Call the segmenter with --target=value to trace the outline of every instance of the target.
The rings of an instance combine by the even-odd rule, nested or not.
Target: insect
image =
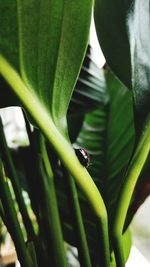
[[[75,152],[80,162],[84,167],[88,167],[90,163],[90,158],[86,150],[87,149],[81,148],[77,148],[79,149],[75,149]]]

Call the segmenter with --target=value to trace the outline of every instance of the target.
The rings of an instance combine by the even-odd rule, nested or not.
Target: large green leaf
[[[100,231],[104,236],[104,241],[102,245],[102,257],[108,266],[109,256],[109,244],[107,214],[105,205],[99,191],[88,172],[79,161],[70,143],[64,135],[66,132],[66,115],[73,88],[79,73],[87,45],[92,6],[92,0],[76,1],[65,1],[25,1],[18,1],[19,28],[20,61],[21,77],[5,57],[0,55],[0,70],[1,74],[9,84],[31,116],[35,121],[56,152],[59,158],[75,180],[88,200],[94,213],[98,220]],[[32,40],[34,35],[36,41]],[[53,23],[53,26],[49,23]]]
[[[0,0],[0,25],[0,52],[7,58],[8,58],[12,65],[17,69],[19,69],[19,47],[18,36],[17,9],[17,1],[5,0],[7,1]]]
[[[17,13],[17,1],[6,1],[0,0],[0,30],[0,52],[4,55],[9,58],[10,62],[12,63],[15,68],[19,69],[19,53],[18,44],[19,46],[18,39],[18,34]],[[17,100],[15,95],[9,89],[9,87],[4,80],[0,77],[0,89],[1,91],[0,96],[1,94],[0,101],[0,107],[5,107],[14,105],[18,105],[18,100]]]
[[[133,125],[132,102],[131,93],[116,79],[112,73],[107,70],[99,70],[99,74],[102,78],[96,81],[104,80],[106,85],[102,87],[103,91],[102,96],[106,95],[106,99],[109,95],[109,102],[102,101],[105,98],[98,96],[97,101],[101,104],[94,111],[90,112],[86,115],[83,127],[78,139],[78,145],[87,148],[91,158],[91,164],[88,169],[90,172],[95,182],[103,195],[109,212],[110,228],[113,216],[113,212],[115,209],[116,201],[124,176],[124,169],[127,164],[131,154],[133,145]],[[72,226],[72,215],[70,211],[66,194],[67,189],[65,185],[64,178],[58,169],[55,174],[56,178],[55,183],[56,183],[57,195],[59,202],[59,206],[65,239],[72,244],[76,244]],[[82,211],[89,244],[92,257],[96,257],[97,238],[96,225],[96,221],[92,211],[87,204],[86,200],[81,192],[79,192]],[[26,158],[29,159],[31,155],[30,156],[26,154],[22,161],[25,168],[23,169],[33,169],[25,167],[29,165],[29,163],[26,164]],[[28,177],[34,176],[28,173]],[[100,82],[98,86],[102,86]],[[21,157],[20,153],[19,160]]]
[[[103,196],[106,204],[109,216],[110,229],[113,222],[113,218],[118,196],[120,191],[120,187],[124,180],[124,173],[132,152],[134,141],[133,113],[132,108],[132,96],[130,91],[118,81],[110,71],[105,71],[101,70],[100,74],[106,77],[106,84],[105,91],[107,96],[109,92],[110,101],[99,106],[95,110],[88,113],[85,117],[83,126],[77,140],[77,146],[86,148],[90,156],[91,162],[88,170]],[[64,193],[66,189],[60,173],[57,173],[56,178],[56,185],[57,193],[65,237],[70,242],[74,245],[75,239],[71,225],[71,214],[67,203],[67,199]],[[97,236],[96,229],[96,222],[91,209],[89,207],[82,193],[79,190],[80,201],[88,240],[92,257],[96,257]]]
[[[52,1],[19,1],[20,36],[21,62],[22,74],[29,87],[37,92],[41,99],[50,111],[53,118],[56,124],[61,124],[63,126],[69,103],[71,96],[77,77],[85,51],[90,21],[92,0],[78,1],[50,0]]]
[[[86,113],[91,111],[95,109],[101,105],[102,106],[108,102],[109,101],[109,97],[108,93],[106,89],[106,82],[102,69],[101,71],[94,60],[93,61],[94,55],[94,51],[91,46],[88,46],[88,47],[81,71],[72,96],[68,111],[68,117],[67,115],[68,121],[69,135],[72,142],[75,142],[79,132],[83,123],[84,116]]]
[[[107,61],[114,72],[128,87],[133,89],[133,94],[136,113],[136,119],[140,124],[141,129],[141,124],[149,112],[150,100],[149,78],[150,64],[149,65],[150,50],[149,46],[150,40],[150,34],[149,21],[150,17],[149,8],[149,0],[145,1],[135,0],[124,1],[118,0],[116,1],[95,0],[95,20],[98,37]]]
[[[126,167],[127,166],[133,149],[134,141],[133,113],[132,106],[132,96],[129,90],[117,80],[112,73],[108,71],[105,74],[108,91],[110,95],[110,100],[108,104],[87,115],[80,135],[78,139],[78,145],[86,147],[91,157],[91,164],[89,168],[89,171],[99,189],[102,194],[108,211],[110,232],[111,234],[113,225],[114,211],[116,210],[117,202],[121,186],[124,181],[124,175]],[[84,215],[86,228],[90,236],[90,240],[92,243],[92,237],[96,239],[94,229],[94,217],[91,221],[92,215],[81,195],[83,203],[83,213]]]
[[[0,51],[21,74],[25,83],[30,91],[37,95],[48,111],[59,128],[63,129],[65,126],[65,119],[72,92],[78,76],[82,61],[84,56],[88,38],[88,34],[91,16],[92,0],[78,1],[66,1],[68,0],[46,1],[18,1],[16,6],[16,1],[10,1],[0,1],[1,23],[0,33],[2,37],[0,43]],[[20,53],[17,52],[19,48]]]
[[[108,94],[106,94],[106,82],[104,76],[99,74],[101,71],[93,59],[94,54],[95,52],[91,46],[89,45],[88,47],[78,79],[74,89],[73,93],[69,106],[68,113],[68,117],[72,116],[71,117],[73,120],[83,115],[91,110],[93,110],[101,104],[107,103],[109,98]],[[21,105],[14,94],[11,92],[11,88],[9,88],[9,85],[2,79],[0,79],[0,87],[3,88],[3,96],[0,100],[0,107],[5,107],[13,105]]]
[[[150,33],[149,22],[150,18],[149,7],[150,1],[143,1],[135,0],[129,2],[133,3],[127,11],[127,30],[129,38],[130,46],[131,61],[132,77],[132,82],[133,94],[135,102],[135,106],[138,118],[136,118],[139,123],[142,123],[142,119],[144,119],[150,111],[150,90],[149,86],[150,82],[149,76],[150,68],[149,60],[150,54],[150,50],[149,46],[150,40]]]
[[[150,54],[149,44],[150,38],[150,31],[149,24],[150,18],[149,7],[150,1],[131,0],[125,1],[118,0],[116,1],[112,1],[96,0],[95,9],[95,19],[98,37],[102,47],[106,60],[114,72],[119,78],[123,82],[127,85],[128,88],[132,88],[132,93],[134,101],[134,121],[136,136],[134,148],[126,174],[126,179],[121,189],[115,214],[113,229],[113,237],[116,260],[118,261],[118,266],[123,263],[123,252],[121,237],[124,230],[130,221],[133,215],[132,210],[127,216],[128,209],[131,204],[134,191],[140,177],[143,168],[148,156],[149,150],[149,126],[150,102],[149,74],[150,70],[149,58]],[[134,203],[136,203],[136,199],[134,199]]]
[[[94,9],[95,14],[94,18],[95,18],[96,29],[99,41],[105,57],[107,62],[116,75],[125,83],[127,87],[131,88],[131,71],[130,54],[130,50],[128,38],[126,28],[125,22],[126,16],[125,1],[118,0],[112,1],[99,0],[95,0],[95,11]],[[131,0],[127,2],[132,2]]]
[[[83,127],[78,139],[78,145],[85,147],[88,151],[90,155],[91,159],[91,164],[89,167],[89,171],[95,182],[102,193],[109,211],[112,217],[113,210],[112,207],[114,207],[116,201],[119,193],[120,187],[123,181],[124,177],[124,169],[128,163],[133,149],[134,141],[133,111],[132,108],[132,97],[130,91],[118,81],[110,71],[106,71],[105,75],[107,83],[107,88],[110,95],[110,99],[109,103],[87,115],[84,122]]]

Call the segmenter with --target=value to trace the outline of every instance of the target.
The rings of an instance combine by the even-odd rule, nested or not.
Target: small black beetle
[[[88,167],[90,162],[90,158],[87,152],[84,148],[77,148],[79,149],[75,149],[75,152],[80,162],[84,167]]]

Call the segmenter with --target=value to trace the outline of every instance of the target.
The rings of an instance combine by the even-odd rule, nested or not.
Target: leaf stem
[[[97,224],[98,233],[100,237],[98,241],[99,241],[99,246],[102,250],[103,249],[103,254],[102,252],[101,254],[99,250],[99,256],[100,267],[110,266],[110,254],[108,254],[108,251],[110,251],[109,243],[107,239],[108,235],[109,237],[108,226],[108,220],[106,215],[103,219],[104,220],[100,220],[98,217]],[[102,248],[106,248],[104,249]]]
[[[14,242],[17,252],[18,257],[22,267],[33,267],[32,261],[29,254],[28,254],[26,246],[23,238],[23,234],[20,227],[17,216],[16,211],[14,207],[14,202],[11,196],[11,195],[7,182],[6,178],[4,176],[2,162],[0,158],[0,192],[2,204],[5,211],[5,215],[7,223],[8,231],[10,231],[10,233]]]
[[[27,174],[28,178],[27,179],[28,187],[28,191],[32,206],[36,216],[38,225],[38,231],[37,242],[35,247],[38,264],[39,267],[42,266],[47,266],[48,264],[48,257],[50,257],[49,252],[48,254],[45,248],[46,248],[46,244],[47,234],[44,225],[44,218],[42,217],[43,205],[43,198],[41,190],[41,171],[39,167],[39,144],[37,138],[37,133],[31,131],[29,123],[27,119],[25,119],[30,146],[29,145],[29,150],[27,156],[28,157],[29,155],[29,158],[27,162]],[[40,197],[40,202],[39,200]]]
[[[0,216],[3,221],[3,222],[7,228],[8,228],[5,214],[1,200],[0,201]]]
[[[13,187],[16,197],[22,216],[23,220],[28,236],[29,237],[35,239],[35,235],[34,231],[33,226],[29,217],[27,209],[22,195],[21,187],[20,183],[15,167],[9,150],[7,144],[3,129],[1,118],[0,119],[0,145],[2,152],[2,156],[3,156],[6,167],[7,172],[10,179],[12,183]]]
[[[123,250],[123,246],[121,241],[126,217],[127,213],[134,190],[140,174],[145,163],[150,150],[150,117],[148,117],[139,142],[127,171],[125,182],[122,187],[122,189],[119,196],[118,205],[116,209],[115,219],[114,221],[113,230],[114,250],[117,262],[117,267],[121,267],[125,266],[124,259]]]
[[[91,263],[88,246],[86,238],[86,236],[83,221],[81,211],[79,202],[78,195],[75,182],[73,178],[69,175],[68,171],[66,170],[64,166],[62,166],[63,176],[66,181],[67,187],[67,193],[70,206],[71,213],[72,213],[75,236],[76,238],[78,251],[80,264],[83,267],[90,267],[92,266]]]
[[[61,227],[57,203],[55,189],[54,182],[54,178],[50,163],[48,157],[46,148],[45,144],[45,140],[43,136],[41,134],[40,137],[40,143],[41,155],[43,162],[39,162],[40,164],[42,182],[43,194],[45,204],[43,208],[44,209],[43,211],[45,215],[45,220],[47,228],[47,235],[50,234],[50,238],[54,263],[54,266],[59,267],[63,267],[67,266],[67,263],[63,238]]]
[[[55,149],[64,165],[69,171],[76,181],[78,185],[84,193],[100,223],[99,224],[101,228],[103,234],[104,242],[104,247],[102,247],[102,253],[105,258],[105,267],[109,266],[110,255],[109,246],[108,228],[107,217],[107,213],[105,205],[99,191],[91,177],[87,171],[80,163],[71,145],[60,132],[59,132],[51,118],[51,116],[42,103],[35,94],[28,89],[18,74],[4,58],[5,57],[0,56],[0,73],[10,85],[14,92],[21,101],[23,105],[27,110],[36,122],[50,143]]]

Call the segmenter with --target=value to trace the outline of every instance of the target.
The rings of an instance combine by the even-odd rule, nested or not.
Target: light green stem
[[[117,266],[121,267],[125,266],[123,252],[123,248],[121,240],[122,240],[122,236],[126,217],[127,213],[134,190],[139,177],[143,167],[145,163],[150,150],[150,118],[148,118],[146,123],[142,134],[138,145],[133,157],[133,158],[128,169],[126,179],[124,184],[120,193],[120,197],[118,201],[118,205],[116,209],[116,211],[113,229],[114,248],[115,256],[116,254]]]
[[[43,214],[45,214],[45,223],[47,227],[48,231],[46,234],[51,236],[49,238],[52,245],[51,246],[52,254],[53,256],[54,266],[59,267],[65,267],[67,266],[67,262],[66,258],[64,245],[59,214],[58,209],[56,196],[54,182],[54,178],[50,163],[48,159],[47,153],[45,145],[45,141],[43,136],[40,136],[40,143],[41,155],[43,162],[39,162],[41,173],[42,182],[42,186],[41,190],[43,191],[42,193],[44,200]]]
[[[80,205],[78,197],[78,194],[76,186],[74,179],[70,176],[67,170],[62,165],[63,176],[65,179],[66,180],[65,183],[67,186],[67,195],[71,211],[72,215],[72,220],[74,233],[78,251],[79,262],[80,262],[81,267],[90,267],[92,266],[91,263],[88,246],[86,236],[83,220],[81,212]]]
[[[74,150],[70,144],[57,129],[48,112],[42,104],[36,95],[28,89],[18,74],[4,58],[0,55],[0,72],[1,74],[9,84],[14,92],[20,100],[24,106],[39,126],[43,133],[52,145],[57,152],[60,158],[64,165],[69,170],[71,174],[75,179],[78,185],[84,193],[90,204],[99,221],[102,228],[102,232],[104,233],[105,237],[104,247],[102,248],[102,252],[105,256],[106,267],[110,266],[109,265],[110,254],[109,249],[108,225],[106,224],[107,218],[107,213],[105,205],[99,191],[96,186],[86,169],[80,163],[78,159],[75,154]]]

